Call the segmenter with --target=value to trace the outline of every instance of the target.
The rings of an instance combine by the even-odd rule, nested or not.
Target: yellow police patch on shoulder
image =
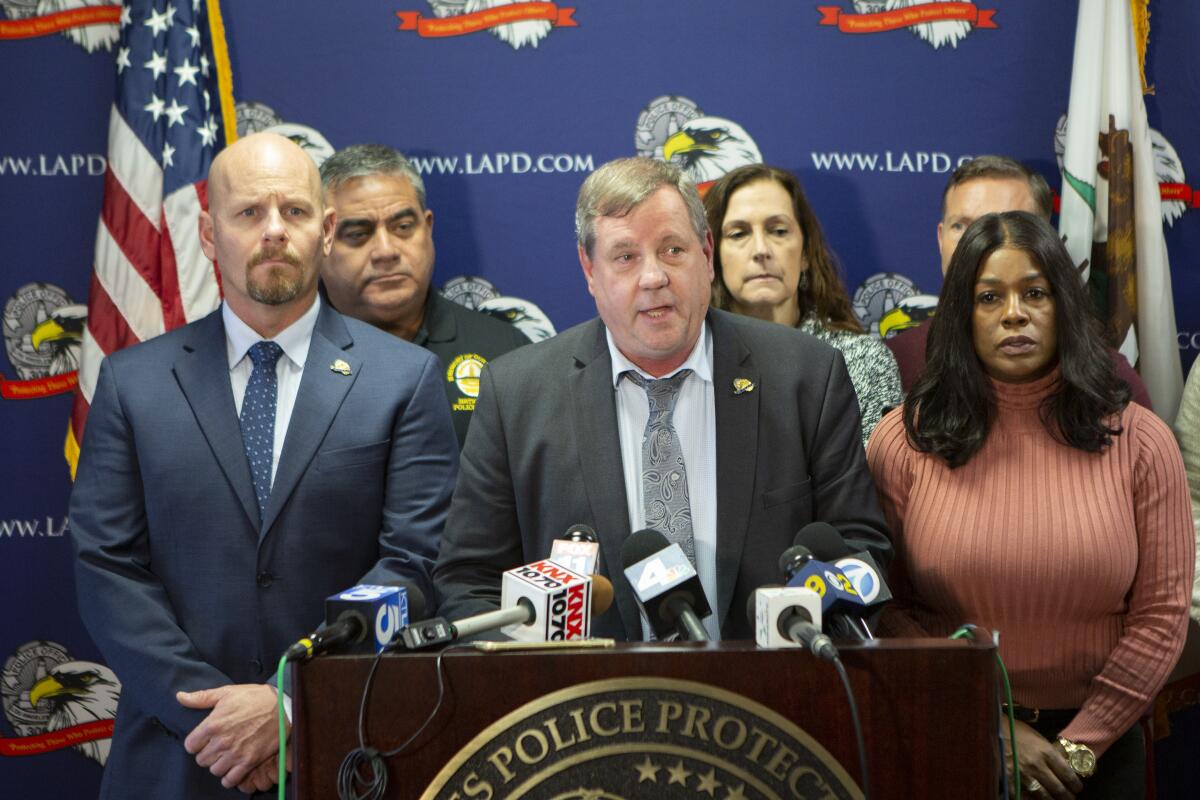
[[[458,399],[453,405],[453,409],[471,411],[474,407],[474,402],[479,394],[479,378],[482,368],[488,362],[483,357],[475,353],[463,353],[452,359],[447,369],[446,376],[447,382],[454,383],[464,396]]]

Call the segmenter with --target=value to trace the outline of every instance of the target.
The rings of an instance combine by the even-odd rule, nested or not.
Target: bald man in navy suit
[[[84,623],[124,685],[101,797],[219,798],[272,787],[278,743],[275,689],[267,683],[284,649],[323,620],[323,598],[358,583],[405,583],[431,596],[430,575],[457,470],[457,446],[434,355],[324,306],[317,296],[317,262],[329,249],[336,215],[323,207],[318,172],[308,154],[282,136],[259,134],[241,140],[218,154],[209,173],[209,210],[201,215],[199,236],[203,252],[220,266],[225,300],[221,309],[197,322],[112,355],[102,365],[91,408],[70,508],[79,601]]]

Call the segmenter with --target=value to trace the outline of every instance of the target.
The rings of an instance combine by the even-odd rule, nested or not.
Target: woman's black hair
[[[1062,376],[1055,389],[1043,402],[1039,414],[1048,432],[1058,441],[1086,452],[1102,452],[1121,431],[1118,416],[1131,397],[1128,385],[1116,375],[1112,356],[1105,343],[1100,325],[1092,312],[1089,294],[1060,238],[1045,220],[1026,212],[1013,211],[983,216],[970,225],[958,244],[946,275],[928,338],[926,369],[904,402],[904,423],[910,443],[918,450],[943,458],[952,469],[968,462],[983,445],[995,415],[996,403],[991,382],[976,353],[973,331],[975,285],[979,270],[993,252],[1004,247],[1024,251],[1039,266],[1054,296],[1057,347]]]

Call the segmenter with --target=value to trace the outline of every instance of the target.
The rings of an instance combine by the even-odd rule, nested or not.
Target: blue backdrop
[[[661,155],[670,135],[697,119],[720,127],[747,152],[799,174],[844,267],[847,285],[871,323],[907,293],[937,293],[940,281],[935,235],[942,186],[960,159],[983,153],[1005,153],[1027,162],[1060,186],[1053,133],[1067,106],[1076,3],[1029,0],[975,3],[978,23],[858,34],[843,32],[857,10],[907,3],[774,0],[615,0],[528,4],[547,18],[508,28],[444,35],[446,26],[470,30],[466,7],[504,5],[503,0],[360,0],[351,4],[295,0],[287,3],[226,3],[223,9],[242,131],[280,125],[320,154],[360,141],[389,143],[416,157],[436,216],[437,285],[474,275],[488,283],[453,283],[473,300],[493,291],[539,305],[560,331],[595,312],[578,270],[572,226],[574,196],[586,172],[612,158],[640,152]],[[0,360],[6,392],[0,403],[0,596],[7,607],[0,633],[4,719],[0,723],[0,784],[5,798],[84,797],[94,794],[101,771],[96,759],[42,736],[51,723],[28,699],[31,686],[58,662],[100,659],[76,615],[66,510],[70,482],[62,451],[71,403],[59,360],[31,356],[29,333],[51,311],[87,301],[105,162],[107,124],[115,86],[115,24],[28,37],[35,16],[86,0],[0,0],[0,289],[8,360]],[[1195,66],[1200,4],[1154,2],[1147,75],[1156,92],[1146,99],[1150,123],[1178,153],[1179,169],[1171,181],[1200,189],[1200,75]],[[1182,359],[1186,371],[1200,347],[1199,209],[1174,206],[1167,231]],[[1184,792],[1181,759],[1159,775],[1172,791]],[[1190,726],[1179,724],[1159,748],[1178,748]]]

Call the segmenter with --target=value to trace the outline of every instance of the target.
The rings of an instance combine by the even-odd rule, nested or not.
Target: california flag
[[[1067,122],[1059,230],[1098,303],[1111,342],[1137,367],[1150,393],[1157,414],[1170,423],[1175,419],[1182,389],[1182,372],[1178,349],[1167,252],[1162,227],[1161,204],[1143,95],[1130,0],[1080,0]]]

